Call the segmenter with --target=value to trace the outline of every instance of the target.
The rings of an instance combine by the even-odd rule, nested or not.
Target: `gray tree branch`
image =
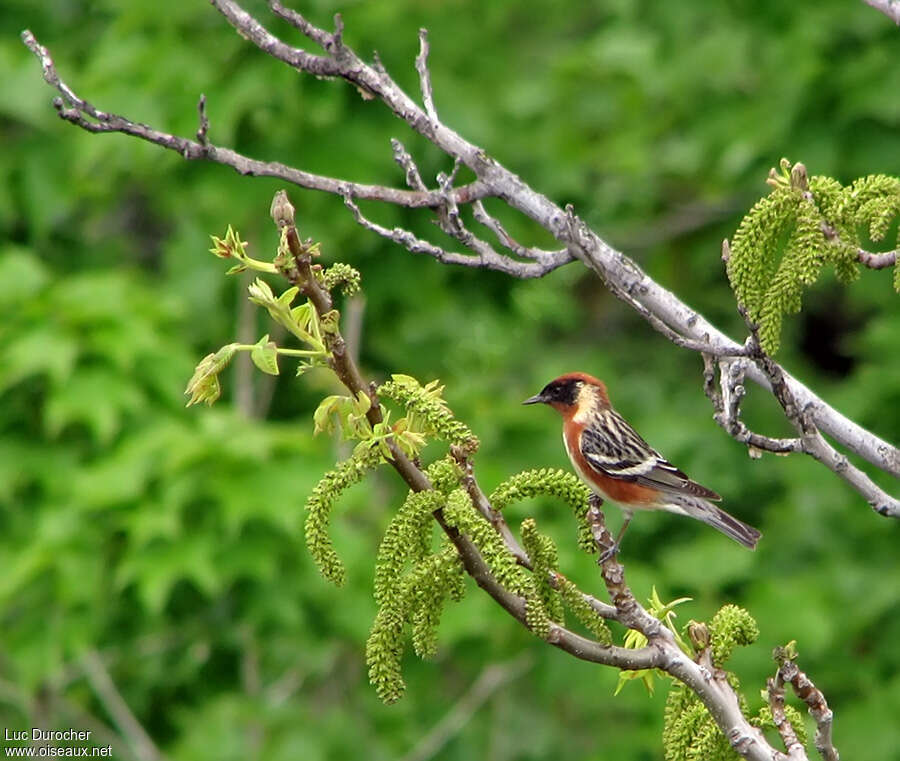
[[[133,136],[176,152],[188,160],[206,160],[229,166],[242,175],[274,177],[298,186],[339,195],[351,194],[356,199],[381,201],[410,208],[437,207],[444,202],[444,196],[438,190],[417,192],[385,186],[365,184],[310,173],[276,162],[267,162],[249,158],[230,149],[212,144],[208,139],[209,122],[205,114],[205,96],[201,98],[198,108],[201,122],[196,141],[170,134],[131,120],[123,116],[102,111],[77,95],[59,76],[48,50],[37,41],[31,32],[26,30],[22,35],[23,42],[41,61],[44,80],[63,95],[55,99],[53,104],[61,118],[91,133],[117,132]],[[482,183],[474,182],[454,189],[454,198],[459,204],[486,197],[488,190]]]
[[[881,12],[900,27],[900,0],[862,0],[869,6]]]

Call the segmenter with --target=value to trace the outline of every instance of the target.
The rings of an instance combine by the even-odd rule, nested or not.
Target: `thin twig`
[[[839,761],[840,755],[834,746],[832,736],[833,714],[823,694],[803,671],[799,669],[792,657],[785,657],[784,652],[778,649],[775,654],[779,664],[775,679],[776,685],[790,684],[796,696],[807,705],[809,713],[816,723],[816,731],[814,741],[815,746],[824,761]]]
[[[434,105],[432,84],[428,65],[428,57],[430,49],[427,37],[427,30],[421,27],[419,34],[420,49],[415,61],[415,66],[419,76],[420,86],[423,103],[426,113],[431,120],[438,121],[438,116]]]
[[[472,204],[473,215],[476,220],[493,232],[500,244],[509,249],[518,257],[540,261],[549,258],[567,256],[567,250],[545,250],[534,247],[526,247],[521,245],[510,235],[499,221],[487,212],[481,200],[477,200]],[[574,258],[570,256],[570,261]]]
[[[783,369],[768,356],[761,347],[757,332],[757,326],[751,323],[744,313],[751,336],[748,346],[756,366],[764,373],[770,384],[773,394],[781,406],[787,418],[801,435],[802,451],[827,467],[863,496],[877,514],[888,517],[900,518],[900,500],[886,493],[866,474],[851,463],[846,456],[840,453],[823,437],[810,413],[810,408],[799,403],[790,386]]]
[[[409,752],[402,757],[400,761],[427,761],[435,757],[448,742],[463,729],[472,717],[496,692],[524,674],[533,665],[533,658],[529,655],[522,655],[511,661],[487,666],[468,690],[451,708],[416,744]]]
[[[394,138],[391,142],[394,158],[397,164],[404,170],[406,183],[412,189],[418,191],[427,191],[427,188],[422,178],[418,168],[411,156],[400,141]]]
[[[789,758],[794,758],[798,754],[803,754],[803,746],[785,713],[785,693],[783,680],[770,677],[767,681],[767,694],[773,722],[783,741]]]
[[[716,362],[710,354],[704,354],[704,391],[713,406],[715,421],[738,442],[745,444],[751,457],[759,457],[761,451],[782,454],[804,451],[802,440],[798,438],[775,438],[759,434],[750,430],[740,417],[740,404],[746,392],[744,384],[746,365],[745,360],[739,359],[729,360],[723,359],[718,362],[720,385],[715,385]]]
[[[85,675],[94,692],[120,731],[126,738],[134,750],[136,756],[143,761],[160,761],[162,755],[153,741],[131,711],[112,679],[99,653],[95,650],[88,650],[84,655],[82,661]]]
[[[331,52],[335,47],[336,41],[341,40],[338,31],[342,32],[342,24],[338,22],[339,29],[334,33],[328,33],[312,24],[301,14],[293,9],[287,8],[275,0],[270,0],[269,6],[273,13],[295,27],[311,40],[315,42],[326,51]]]
[[[274,177],[301,187],[341,195],[348,193],[359,199],[380,201],[410,208],[437,207],[445,200],[441,191],[415,191],[348,181],[307,172],[276,162],[259,161],[206,141],[195,141],[161,131],[119,115],[99,110],[89,102],[80,98],[59,76],[47,49],[38,43],[29,30],[22,33],[22,40],[41,62],[45,81],[61,93],[63,97],[54,99],[54,106],[61,118],[87,131],[94,133],[117,132],[133,136],[177,153],[187,160],[205,160],[231,167],[241,175]],[[453,196],[456,203],[465,203],[491,195],[484,183],[477,181],[454,189]]]
[[[489,252],[483,252],[482,257],[448,251],[416,236],[412,232],[399,227],[389,229],[378,224],[363,215],[353,197],[349,193],[344,196],[345,204],[352,214],[356,222],[365,228],[404,247],[412,253],[428,255],[443,263],[460,265],[469,267],[493,269],[523,279],[540,277],[559,266],[560,261],[534,262],[520,262]]]
[[[262,379],[258,378],[249,355],[244,354],[235,358],[233,370],[234,378],[234,403],[241,415],[248,419],[253,419],[257,416],[256,381]],[[236,339],[243,344],[254,344],[257,339],[257,312],[255,306],[246,296],[246,289],[253,279],[250,271],[240,274],[239,281],[240,296],[237,311]],[[267,380],[273,376],[264,375]]]
[[[206,111],[206,98],[205,94],[201,94],[198,103],[199,127],[196,134],[198,142],[204,147],[208,146],[208,142],[209,120]]]

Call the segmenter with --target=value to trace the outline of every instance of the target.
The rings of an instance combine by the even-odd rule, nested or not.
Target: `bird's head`
[[[598,404],[605,406],[609,406],[609,401],[606,388],[603,382],[585,373],[568,373],[557,378],[546,385],[540,393],[525,400],[523,404],[545,403],[556,409],[564,415],[574,415],[580,410],[593,407]]]

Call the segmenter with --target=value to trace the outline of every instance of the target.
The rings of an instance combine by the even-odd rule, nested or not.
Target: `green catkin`
[[[732,604],[728,604],[722,607],[708,624],[713,663],[721,668],[730,657],[736,647],[753,644],[759,637],[758,625],[751,615],[744,609]]]
[[[557,548],[549,537],[539,533],[535,521],[530,518],[522,522],[520,530],[524,547],[532,564],[532,573],[537,599],[548,622],[553,621],[564,624],[564,607],[559,592],[551,585],[551,580],[556,577],[559,563]]]
[[[780,187],[775,189],[770,195],[759,200],[741,222],[732,240],[730,256],[726,265],[726,270],[732,286],[741,304],[747,309],[752,320],[757,321],[765,296],[766,290],[777,268],[776,257],[780,242],[790,223],[792,209],[796,201],[796,194],[789,188]]]
[[[525,471],[508,478],[494,490],[489,499],[494,508],[499,511],[516,502],[542,495],[555,497],[567,503],[572,509],[579,523],[578,540],[579,547],[590,554],[596,550],[591,533],[591,527],[587,519],[588,501],[591,492],[573,473],[556,469],[541,469]]]
[[[374,620],[366,646],[366,656],[369,680],[374,687],[379,698],[386,704],[396,702],[403,694],[405,686],[402,676],[401,663],[404,649],[403,640],[406,623],[405,611],[398,605],[385,605],[380,608]]]
[[[785,704],[784,708],[786,718],[791,725],[799,741],[805,746],[808,741],[808,735],[802,714],[793,706]],[[774,722],[769,705],[764,705],[758,713],[758,715],[750,720],[751,724],[762,729],[777,729]]]
[[[707,719],[699,728],[695,737],[688,750],[686,757],[690,761],[739,761],[739,756],[731,747],[728,741],[707,713]]]
[[[538,637],[545,640],[549,637],[551,629],[551,621],[545,606],[538,594],[534,590],[525,596],[526,608],[525,622],[529,629]]]
[[[306,504],[307,517],[304,524],[306,543],[310,553],[323,576],[339,586],[345,582],[345,569],[333,546],[329,532],[330,519],[332,508],[342,493],[351,486],[357,483],[380,463],[380,453],[376,450],[369,450],[360,447],[351,457],[345,460],[323,476],[310,495]]]
[[[690,749],[701,728],[706,721],[711,720],[705,706],[697,700],[685,702],[679,711],[670,711],[668,705],[665,713],[666,719],[663,732],[664,755],[665,761],[688,761]],[[670,700],[673,692],[682,692],[686,689],[680,685],[670,691]]]
[[[473,507],[467,493],[461,487],[450,494],[444,512],[444,516],[447,523],[469,537],[478,548],[480,553],[498,582],[509,591],[523,597],[534,591],[534,584],[531,574],[519,565],[491,524]]]
[[[423,657],[432,657],[436,650],[436,631],[446,599],[458,599],[462,573],[461,563],[454,547],[447,541],[440,552],[425,558],[399,580],[394,594],[387,595],[376,616],[366,646],[366,659],[369,671],[369,679],[381,699],[386,703],[393,703],[401,697],[405,689],[401,667],[407,629],[412,627],[412,640],[416,653]]]
[[[437,649],[437,630],[447,599],[452,599],[451,590],[457,588],[457,582],[462,579],[462,564],[454,546],[450,545],[437,555],[433,556],[420,566],[412,580],[413,586],[411,592],[415,597],[415,608],[412,618],[412,639],[414,650],[419,657],[426,658],[434,657]]]
[[[400,509],[387,527],[376,557],[374,584],[374,595],[377,602],[383,604],[387,596],[394,591],[404,566],[409,562],[416,563],[428,554],[431,536],[431,514],[446,503],[446,498],[441,492],[430,490],[419,492],[410,492]]]
[[[741,222],[731,242],[727,270],[728,277],[739,303],[745,308],[751,321],[759,325],[761,346],[768,353],[773,354],[779,347],[783,316],[800,310],[803,291],[817,280],[823,267],[831,264],[839,281],[848,283],[859,277],[858,250],[867,246],[859,234],[863,230],[874,241],[881,241],[900,212],[900,179],[883,175],[864,176],[847,187],[828,177],[811,177],[807,188],[788,179],[789,162],[772,192],[756,203]],[[900,271],[899,267],[894,276],[894,288],[900,293]]]
[[[390,399],[407,409],[411,417],[415,416],[423,421],[425,430],[452,444],[457,446],[467,453],[474,453],[479,445],[478,439],[467,426],[455,418],[440,395],[442,388],[433,383],[423,387],[412,377],[395,375],[393,380],[382,385],[376,390],[379,397]]]
[[[560,595],[566,606],[576,617],[582,625],[589,630],[597,641],[604,645],[610,645],[612,641],[612,635],[604,620],[599,616],[585,599],[575,584],[561,575],[557,575],[557,585]]]
[[[447,456],[434,462],[428,466],[426,473],[434,488],[446,495],[459,486],[462,475],[462,471],[452,456],[448,455]]]

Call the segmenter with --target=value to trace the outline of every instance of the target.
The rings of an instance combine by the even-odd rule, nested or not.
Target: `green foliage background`
[[[411,749],[489,665],[531,653],[531,668],[487,701],[436,755],[441,759],[659,759],[664,690],[650,698],[635,684],[613,699],[617,673],[575,661],[535,640],[477,592],[446,612],[434,662],[406,659],[406,699],[385,708],[366,681],[363,645],[375,610],[371,570],[380,535],[403,496],[389,472],[349,492],[334,521],[334,538],[348,569],[348,584],[339,592],[320,579],[302,545],[303,500],[337,453],[337,444],[312,436],[311,410],[334,386],[325,374],[281,378],[265,420],[244,418],[227,398],[239,382],[233,369],[223,403],[212,409],[183,409],[182,390],[197,359],[234,339],[243,289],[207,251],[208,237],[233,223],[261,259],[277,244],[267,207],[280,182],[245,179],[222,167],[194,163],[122,136],[89,136],[58,121],[35,62],[16,37],[27,26],[50,48],[65,79],[99,106],[186,136],[196,130],[196,98],[206,92],[213,140],[255,156],[363,181],[402,182],[387,140],[400,136],[429,177],[450,165],[381,108],[345,86],[296,75],[237,37],[207,3],[163,0],[151,3],[6,0],[0,19],[0,310],[0,724],[10,728],[112,725],[80,667],[85,651],[97,648],[131,710],[171,759],[398,758]],[[443,119],[560,203],[572,202],[598,231],[639,261],[650,274],[737,337],[741,328],[719,256],[719,243],[766,188],[762,180],[782,155],[844,182],[875,171],[898,175],[898,32],[885,18],[858,2],[592,3],[316,2],[305,9],[320,24],[341,9],[349,42],[365,54],[376,47],[388,70],[413,93],[417,28],[430,28],[436,102]],[[856,760],[898,758],[900,698],[897,526],[878,518],[831,474],[800,457],[755,460],[716,427],[701,389],[700,360],[659,337],[576,264],[531,283],[416,258],[358,228],[337,198],[291,190],[304,233],[322,241],[326,261],[346,260],[361,271],[366,295],[361,364],[377,380],[397,371],[446,383],[449,404],[483,441],[476,463],[485,490],[525,467],[567,467],[554,414],[518,405],[559,372],[581,368],[607,380],[614,402],[650,441],[696,478],[726,495],[728,509],[765,532],[759,551],[749,553],[696,523],[665,516],[641,516],[630,529],[623,556],[636,594],[695,598],[678,609],[683,618],[708,618],[726,600],[745,605],[760,622],[760,642],[731,661],[752,702],[772,667],[770,648],[796,637],[802,661],[835,708],[837,746]],[[805,313],[787,320],[779,359],[843,411],[891,442],[900,441],[900,350],[889,274],[867,272],[848,290],[828,278],[804,297]],[[513,525],[532,514],[558,544],[562,569],[589,589],[601,588],[591,560],[577,551],[574,520],[562,505],[535,501],[510,508]],[[751,391],[746,419],[760,431],[787,432],[774,403]],[[378,219],[438,235],[422,214],[371,208]],[[536,231],[510,218],[510,229],[525,239]],[[298,39],[252,3],[280,35]]]

